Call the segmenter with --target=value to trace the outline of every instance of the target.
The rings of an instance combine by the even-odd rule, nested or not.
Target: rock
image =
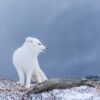
[[[98,76],[89,75],[84,78],[90,80],[95,81],[99,81],[100,79],[100,77]]]

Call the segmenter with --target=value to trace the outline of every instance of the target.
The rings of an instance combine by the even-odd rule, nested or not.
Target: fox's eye
[[[41,45],[41,43],[38,43],[38,45]]]

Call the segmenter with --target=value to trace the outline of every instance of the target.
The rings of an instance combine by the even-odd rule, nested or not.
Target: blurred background
[[[39,56],[39,60],[41,67],[49,78],[58,78],[75,77],[79,77],[89,75],[100,75],[100,0],[0,0],[0,77],[3,77],[11,79],[18,80],[17,72],[16,71],[12,63],[12,55],[15,49],[22,45],[24,41],[25,37],[30,36],[39,38],[48,48],[47,52],[42,54]]]

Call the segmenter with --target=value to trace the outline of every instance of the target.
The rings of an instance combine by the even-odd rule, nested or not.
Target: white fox
[[[19,82],[21,85],[25,85],[27,89],[28,88],[29,88],[31,83],[31,79],[33,79],[33,81],[40,83],[46,80],[47,80],[47,78],[45,74],[40,67],[38,61],[38,57],[40,53],[45,52],[47,48],[43,45],[39,39],[31,37],[27,37],[25,40],[24,44],[15,51],[13,55],[13,63],[17,71],[19,78],[18,84]],[[25,79],[26,77],[26,81]]]

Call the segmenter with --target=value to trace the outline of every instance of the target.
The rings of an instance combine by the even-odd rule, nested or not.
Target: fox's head
[[[26,42],[29,48],[30,46],[30,50],[31,49],[35,52],[33,53],[39,54],[46,51],[47,48],[45,47],[39,39],[32,37],[26,37],[25,42],[25,44]]]

